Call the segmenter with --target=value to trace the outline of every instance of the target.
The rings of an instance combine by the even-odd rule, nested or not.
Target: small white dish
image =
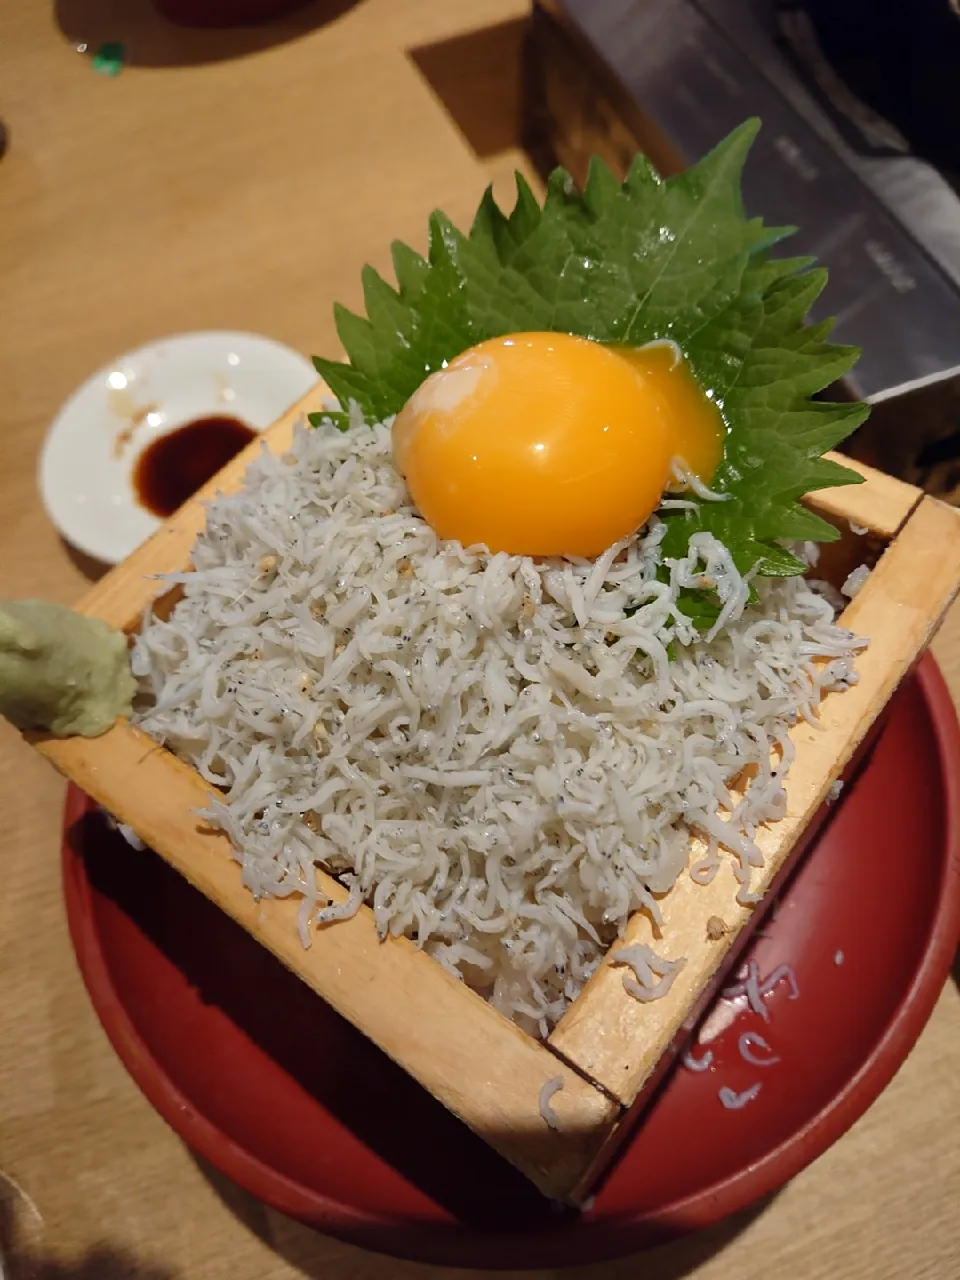
[[[48,515],[64,538],[84,554],[111,565],[122,560],[157,529],[162,521],[140,504],[133,484],[137,459],[154,440],[204,416],[234,417],[257,432],[266,429],[317,382],[317,374],[308,358],[270,339],[253,334],[211,331],[169,336],[120,357],[89,378],[64,404],[48,430],[39,462],[38,484]]]

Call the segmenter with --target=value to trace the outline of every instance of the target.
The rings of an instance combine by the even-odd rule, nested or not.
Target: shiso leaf
[[[638,156],[622,184],[595,157],[581,194],[562,168],[550,175],[543,207],[518,173],[516,205],[508,216],[486,190],[467,235],[439,211],[430,216],[426,259],[399,242],[392,247],[396,289],[368,266],[363,274],[365,317],[337,304],[334,320],[349,362],[315,358],[315,366],[345,409],[354,400],[368,420],[385,420],[397,412],[427,376],[479,341],[513,332],[543,330],[567,332],[604,342],[640,345],[661,338],[679,343],[699,384],[716,399],[728,427],[723,459],[711,484],[726,500],[701,502],[697,511],[666,511],[665,555],[683,555],[691,533],[707,529],[728,547],[740,570],[780,577],[803,572],[803,562],[781,545],[786,540],[832,541],[838,533],[799,502],[811,490],[860,482],[857,473],[822,457],[864,421],[868,407],[812,399],[851,368],[859,352],[827,341],[831,323],[805,324],[809,310],[827,280],[808,258],[773,258],[770,251],[793,230],[769,227],[745,216],[741,194],[741,171],[760,124],[753,119],[742,125],[697,164],[677,176],[661,179],[646,159]],[[347,414],[311,414],[312,422],[331,417],[345,427]]]

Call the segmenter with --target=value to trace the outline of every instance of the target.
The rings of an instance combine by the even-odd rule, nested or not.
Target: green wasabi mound
[[[130,669],[126,637],[99,619],[84,616],[58,604],[40,600],[0,601],[0,714],[21,730],[42,729],[59,736],[99,736],[113,725],[118,716],[130,716],[136,683]]]

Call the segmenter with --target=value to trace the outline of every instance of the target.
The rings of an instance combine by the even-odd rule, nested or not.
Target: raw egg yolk
[[[715,402],[701,389],[676,345],[671,342],[655,342],[639,348],[619,347],[613,348],[637,369],[645,381],[658,389],[669,406],[672,453],[703,483],[709,485],[722,458],[726,426]]]
[[[677,359],[676,347],[663,345],[665,354],[639,359],[642,354],[559,333],[523,333],[492,339],[475,346],[427,378],[397,416],[393,426],[394,459],[421,514],[441,538],[520,555],[593,557],[640,528],[658,506],[670,477],[671,460],[700,436],[685,436],[680,419],[688,404],[676,370],[689,378],[692,391],[713,408]],[[701,464],[683,455],[694,471]]]

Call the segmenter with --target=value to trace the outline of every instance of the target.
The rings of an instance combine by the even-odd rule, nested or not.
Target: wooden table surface
[[[337,354],[330,302],[358,302],[361,264],[387,265],[391,237],[423,246],[426,215],[437,205],[463,220],[491,177],[504,193],[520,153],[513,151],[509,89],[497,81],[515,51],[512,27],[466,42],[454,38],[520,17],[524,0],[383,0],[312,5],[313,30],[295,23],[253,34],[179,33],[154,17],[145,0],[63,0],[5,5],[0,10],[0,115],[10,130],[10,148],[0,166],[0,596],[38,595],[71,603],[87,581],[44,516],[33,479],[41,439],[59,404],[88,374],[125,349],[169,332],[217,327],[261,331],[308,353]],[[60,780],[5,726],[0,726],[0,826],[5,874],[0,900],[0,1171],[0,1210],[15,1204],[44,1276],[92,1280],[199,1276],[206,1280],[287,1280],[300,1275],[381,1280],[464,1274],[399,1263],[321,1237],[269,1210],[193,1160],[120,1067],[86,999],[68,940],[59,885]],[[721,1280],[947,1280],[960,1274],[960,995],[951,981],[913,1054],[886,1093],[850,1133],[760,1212],[645,1257],[572,1273],[586,1277]],[[128,65],[116,79],[98,75],[77,42],[127,41]],[[952,615],[935,646],[956,697],[960,692],[960,614]],[[462,58],[470,49],[482,56],[480,70],[467,77]],[[12,1190],[13,1182],[29,1195],[39,1219]],[[421,50],[450,39],[443,57]],[[455,106],[460,129],[432,85]]]

